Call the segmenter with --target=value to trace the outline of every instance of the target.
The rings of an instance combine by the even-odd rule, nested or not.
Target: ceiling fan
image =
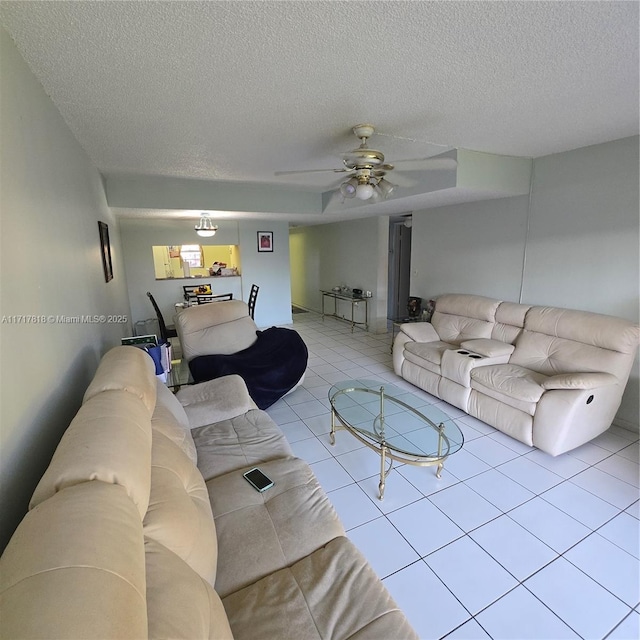
[[[337,169],[319,169],[296,171],[279,171],[274,175],[288,175],[321,172],[348,173],[353,175],[339,184],[339,191],[343,198],[357,198],[364,201],[371,199],[375,200],[388,198],[397,186],[386,179],[385,175],[399,165],[405,165],[407,170],[447,169],[455,168],[457,164],[456,159],[449,157],[433,157],[410,160],[402,160],[393,164],[385,163],[385,156],[381,151],[369,148],[367,142],[376,129],[370,124],[358,124],[352,128],[353,132],[361,142],[360,146],[341,155],[344,167]]]

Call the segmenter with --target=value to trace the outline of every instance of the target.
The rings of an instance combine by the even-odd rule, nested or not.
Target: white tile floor
[[[556,459],[518,442],[399,379],[392,371],[389,335],[376,335],[357,329],[352,334],[347,324],[309,312],[295,315],[293,327],[302,335],[309,349],[309,364],[304,386],[267,410],[282,428],[296,454],[311,465],[340,516],[350,539],[361,549],[422,638],[489,638],[510,640],[574,638],[640,639],[640,481],[637,434],[615,427],[588,444]],[[354,377],[385,380],[416,395],[418,405],[435,404],[456,422],[465,435],[465,447],[448,460],[439,481],[433,469],[399,465],[388,477],[384,502],[377,499],[379,457],[345,431],[338,432],[336,446],[329,445],[330,416],[327,392],[333,382]]]

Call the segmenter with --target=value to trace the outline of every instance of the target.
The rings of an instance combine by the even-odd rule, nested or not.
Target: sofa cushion
[[[173,414],[165,407],[158,405],[155,410],[151,421],[152,429],[161,433],[174,442],[189,458],[195,464],[197,464],[197,452],[190,429],[185,429],[177,423]]]
[[[158,541],[178,555],[203,578],[213,585],[215,580],[217,560],[217,543],[216,532],[206,487],[200,473],[194,464],[178,446],[160,432],[154,430],[151,469],[151,491],[148,510],[144,519],[144,532],[146,536]]]
[[[542,384],[543,388],[547,390],[558,389],[569,389],[588,390],[618,384],[618,379],[611,374],[594,372],[592,373],[580,373],[560,374],[547,378]]]
[[[435,310],[440,313],[449,315],[460,316],[491,322],[495,320],[496,311],[501,302],[495,299],[477,295],[469,294],[445,294],[437,297]]]
[[[631,322],[610,316],[581,311],[544,307],[533,307],[527,314],[525,321],[525,330],[516,343],[516,349],[510,361],[549,375],[566,373],[597,372],[611,373],[621,380],[627,379],[631,365],[629,354],[635,354],[639,339],[639,328]]]
[[[151,421],[152,429],[158,431],[167,437],[183,450],[194,464],[197,464],[197,452],[186,413],[171,391],[162,383],[158,381],[158,401],[152,416]],[[169,393],[170,399],[165,396]]]
[[[256,341],[257,326],[249,314],[247,303],[239,300],[189,307],[176,315],[175,322],[184,358],[189,361],[198,356],[210,354],[232,354],[247,348]]]
[[[514,344],[517,338],[522,332],[524,325],[526,315],[531,306],[527,305],[509,302],[501,302],[496,310],[495,317],[495,323],[491,335],[492,339],[507,343]]]
[[[466,317],[441,314],[434,312],[432,318],[432,322],[438,333],[441,340],[445,341],[457,346],[464,340],[480,338],[490,338],[493,325],[489,322]]]
[[[491,338],[491,334],[494,324],[496,310],[501,301],[485,297],[463,294],[447,294],[437,298],[435,308],[431,321],[441,340],[457,346],[464,340],[479,338]]]
[[[622,353],[563,338],[525,330],[516,343],[516,348],[510,359],[510,362],[544,374],[550,376],[567,373],[594,372],[610,373],[621,379],[626,379],[630,365],[630,358]]]
[[[126,391],[141,399],[147,408],[150,416],[153,411],[156,403],[156,387],[155,366],[153,360],[144,350],[130,346],[120,346],[112,349],[103,356],[94,377],[85,392],[83,402],[104,391],[111,390],[121,390]]]
[[[144,549],[141,519],[137,509],[123,487],[94,480],[66,488],[37,506],[26,515],[8,544],[0,560],[0,591],[2,595],[2,638],[88,639],[123,638],[139,639],[147,637]]]
[[[210,584],[191,568],[178,556],[155,540],[145,538],[146,586],[149,635],[149,639],[185,639],[233,640],[227,616],[221,600]]]
[[[338,537],[290,567],[282,569],[223,599],[235,640],[252,640],[256,638],[336,639],[341,638],[416,639],[416,634],[367,561],[346,537]]]
[[[182,387],[176,394],[175,399],[180,405],[188,420],[191,429],[218,422],[241,415],[252,409],[258,408],[250,397],[246,384],[239,375],[230,375],[197,384]]]
[[[413,323],[402,323],[399,329],[415,342],[431,342],[438,341],[439,337],[435,329],[432,324],[424,322],[417,322]]]
[[[252,467],[247,467],[213,479],[207,482],[219,543],[218,571],[215,586],[217,592],[223,597],[303,558],[336,537],[344,534],[344,530],[332,506],[309,466],[302,459],[288,458],[261,463],[259,468],[274,482],[274,486],[262,493],[255,490],[243,477],[243,473]]]
[[[157,399],[155,409],[156,409],[160,406],[164,408],[172,414],[179,425],[185,430],[189,430],[191,427],[187,413],[186,413],[183,405],[178,399],[177,394],[175,394],[163,383],[159,380],[157,380]]]
[[[461,348],[486,357],[497,357],[510,355],[514,350],[514,345],[497,340],[480,339],[463,341],[460,346]]]
[[[536,404],[544,392],[542,384],[547,377],[523,367],[511,364],[497,364],[478,367],[471,371],[471,387],[507,404],[533,415]]]
[[[102,392],[88,399],[82,406],[63,435],[49,466],[37,486],[30,503],[31,509],[66,487],[94,480],[121,485],[137,507],[141,520],[147,510],[150,488],[150,471],[152,436],[148,409],[139,397],[124,390],[113,390]]]
[[[638,347],[640,328],[627,320],[611,316],[583,311],[546,307],[532,307],[526,316],[525,330],[571,340],[596,347],[626,354],[634,353]]]
[[[246,413],[224,421],[194,429],[192,432],[198,453],[198,467],[205,480],[210,479],[247,466],[259,464],[274,459],[293,456],[293,452],[286,438],[267,413],[261,410],[251,410]]]
[[[421,364],[421,362],[426,361],[438,366],[441,364],[442,354],[447,350],[456,348],[456,345],[446,342],[440,341],[423,343],[421,342],[409,342],[405,343],[405,357],[416,364]]]

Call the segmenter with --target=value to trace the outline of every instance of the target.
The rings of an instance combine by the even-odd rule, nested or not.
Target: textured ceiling
[[[1,1],[0,19],[94,164],[106,175],[166,176],[229,182],[273,183],[287,189],[327,190],[337,179],[333,174],[311,174],[300,178],[274,177],[275,171],[341,167],[339,154],[358,145],[350,127],[361,122],[372,122],[380,133],[370,143],[384,151],[388,161],[432,155],[453,147],[506,155],[536,157],[638,134],[638,2],[435,2],[367,1],[95,2],[17,2]],[[400,197],[396,209],[405,210]]]

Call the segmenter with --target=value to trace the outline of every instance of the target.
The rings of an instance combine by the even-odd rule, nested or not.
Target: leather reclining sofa
[[[358,549],[348,540],[339,519],[307,463],[293,456],[284,435],[266,413],[256,408],[241,378],[234,375],[183,388],[175,395],[156,379],[152,358],[136,347],[116,347],[105,355],[32,498],[28,512],[14,534],[0,559],[0,618],[4,638],[110,639],[173,638],[245,639],[320,638],[417,638],[405,617]],[[260,494],[243,477],[243,473],[257,464],[276,484]]]
[[[453,405],[518,440],[555,456],[586,443],[609,428],[618,408],[629,377],[639,343],[639,327],[624,319],[582,311],[513,303],[473,295],[449,294],[437,298],[431,322],[403,323],[393,343],[393,364],[396,374],[423,390]]]

